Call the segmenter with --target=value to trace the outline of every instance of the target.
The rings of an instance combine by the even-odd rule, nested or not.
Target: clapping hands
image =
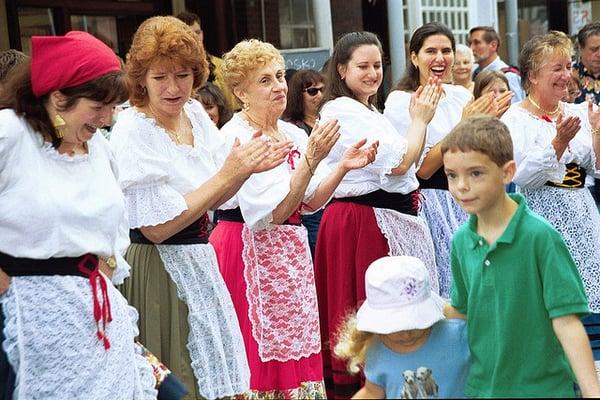
[[[409,108],[409,112],[412,120],[420,120],[426,124],[428,124],[434,116],[438,103],[442,96],[443,92],[440,79],[435,77],[430,77],[427,84],[424,86],[420,86],[411,97]]]
[[[362,168],[374,161],[378,150],[379,141],[375,141],[370,145],[365,147],[368,139],[362,139],[347,150],[340,161],[340,165],[344,170],[348,171]]]

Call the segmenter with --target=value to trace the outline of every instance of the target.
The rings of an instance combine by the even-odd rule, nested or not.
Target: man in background
[[[510,89],[515,94],[511,101],[514,103],[525,99],[525,94],[521,84],[521,78],[518,69],[507,64],[499,57],[498,53],[501,43],[500,37],[493,27],[487,26],[478,26],[471,29],[469,33],[469,45],[472,50],[477,63],[473,73],[473,80],[479,72],[488,70],[504,72],[508,80]]]
[[[207,59],[209,66],[209,73],[208,82],[211,82],[220,89],[224,95],[228,105],[231,110],[235,111],[240,109],[239,103],[233,94],[225,84],[222,74],[221,67],[223,62],[221,58],[210,54],[206,50]],[[177,18],[187,24],[199,37],[201,43],[204,43],[203,38],[203,33],[199,16],[193,12],[183,11],[177,15]]]

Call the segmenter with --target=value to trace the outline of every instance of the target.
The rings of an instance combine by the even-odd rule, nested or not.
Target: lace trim
[[[174,219],[188,209],[187,204],[183,196],[165,183],[141,187],[129,188],[124,191],[127,204],[129,224],[131,229],[148,226],[155,226]]]
[[[89,160],[89,153],[85,154],[76,154],[72,156],[68,154],[64,153],[60,153],[56,148],[54,148],[52,144],[48,142],[44,142],[42,146],[45,153],[53,159],[66,162],[78,163],[83,162]],[[88,153],[90,150],[88,146]]]
[[[287,225],[281,225],[259,231],[252,231],[244,224],[242,232],[243,249],[242,258],[245,266],[244,277],[247,286],[246,295],[249,306],[248,314],[252,328],[252,334],[258,345],[259,356],[264,362],[273,360],[284,362],[310,356],[321,351],[319,319],[313,269],[306,230],[302,227]]]
[[[133,344],[137,329],[135,325],[137,314],[126,302],[122,295],[111,284],[107,287],[114,319],[107,326],[107,333],[111,341],[111,348],[106,351],[95,335],[95,325],[91,314],[92,304],[89,281],[83,278],[67,276],[26,276],[13,278],[9,288],[2,298],[3,312],[6,318],[4,347],[9,361],[17,375],[15,398],[60,400],[66,398],[107,399],[125,398],[138,399],[155,398],[154,381],[147,378],[147,367],[137,360]]]
[[[431,236],[433,240],[440,292],[441,297],[449,298],[452,279],[450,255],[451,242],[454,234],[463,223],[467,220],[468,216],[454,200],[448,191],[435,189],[423,189],[421,192],[424,198],[422,215],[425,219],[430,231]]]
[[[393,210],[377,208],[373,208],[378,225],[388,244],[390,256],[396,256],[405,255],[417,257],[421,259],[427,268],[431,279],[431,287],[434,292],[439,293],[439,289],[437,269],[435,261],[435,252],[433,242],[428,227],[421,218],[397,212]]]
[[[600,245],[600,215],[590,192],[587,188],[565,190],[565,189],[546,186],[539,189],[520,189],[526,198],[528,207],[533,211],[546,219],[561,235],[577,267],[584,286],[590,309],[593,313],[600,313]]]
[[[188,319],[190,331],[187,345],[190,355],[192,369],[197,380],[200,393],[203,397],[211,399],[232,396],[243,393],[249,389],[250,373],[243,340],[235,310],[228,291],[218,269],[216,256],[211,245],[156,245],[167,272],[177,287],[178,297],[187,304],[189,310]]]

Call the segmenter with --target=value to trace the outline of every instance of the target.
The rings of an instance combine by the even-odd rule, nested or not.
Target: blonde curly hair
[[[378,338],[377,334],[370,332],[361,331],[357,329],[357,319],[355,313],[350,313],[341,326],[337,334],[336,344],[334,348],[334,354],[340,359],[347,360],[348,370],[354,374],[359,372],[363,367],[370,347]]]
[[[222,70],[224,81],[232,92],[235,88],[243,84],[251,72],[272,62],[279,63],[282,67],[286,66],[284,60],[281,54],[272,44],[255,39],[248,39],[240,42],[230,51],[223,56]]]

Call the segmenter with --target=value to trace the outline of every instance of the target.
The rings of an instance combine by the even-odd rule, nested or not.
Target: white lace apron
[[[202,396],[209,399],[228,397],[243,393],[249,389],[250,374],[243,341],[235,311],[228,291],[218,269],[216,256],[212,246],[205,244],[195,244],[191,245],[157,245],[160,256],[170,277],[177,287],[178,296],[188,307],[189,336],[187,345],[190,355],[192,368],[198,383],[199,391]]]
[[[246,294],[249,306],[248,314],[252,327],[252,334],[258,345],[258,352],[262,361],[274,360],[284,362],[310,356],[321,351],[319,319],[313,267],[309,249],[306,229],[300,226],[286,225],[271,226],[270,228],[254,231],[244,225],[242,233],[243,247],[242,258],[245,266],[244,275],[247,287]]]
[[[394,210],[379,208],[373,208],[378,226],[388,243],[389,251],[389,256],[397,256],[406,255],[416,257],[422,260],[430,274],[432,291],[439,293],[438,275],[436,266],[434,246],[429,229],[424,221],[418,217],[398,212]]]

